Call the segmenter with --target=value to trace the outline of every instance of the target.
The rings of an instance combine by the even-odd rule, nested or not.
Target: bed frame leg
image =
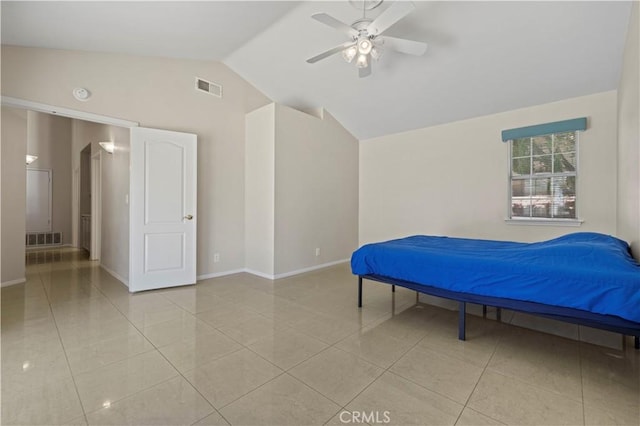
[[[466,331],[466,323],[465,325],[466,317],[466,302],[460,302],[459,305],[459,334],[458,338],[463,341],[466,340],[465,329]]]
[[[360,275],[358,278],[358,308],[361,308],[362,306],[362,278]]]
[[[638,350],[640,349],[640,336],[635,336],[634,341],[634,347],[637,351]]]
[[[496,310],[496,320],[499,322],[501,322],[501,312],[502,312],[500,307],[497,307]]]
[[[392,285],[392,292],[395,292],[395,285]]]
[[[486,318],[487,314],[487,307],[486,305],[482,305],[482,310],[483,318]]]

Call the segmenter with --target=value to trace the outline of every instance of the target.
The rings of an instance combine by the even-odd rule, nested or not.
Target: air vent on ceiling
[[[195,82],[195,86],[196,90],[204,92],[220,98],[222,98],[222,86],[218,84],[196,77]]]

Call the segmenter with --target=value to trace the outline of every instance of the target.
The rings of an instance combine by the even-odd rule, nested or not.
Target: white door
[[[51,174],[51,170],[39,169],[32,169],[28,168],[26,172],[26,195],[27,199],[26,212],[26,232],[36,232],[51,231]]]
[[[130,242],[129,291],[133,292],[175,286],[196,284],[196,188],[197,154],[197,135],[155,129],[135,127],[131,129],[130,174]]]

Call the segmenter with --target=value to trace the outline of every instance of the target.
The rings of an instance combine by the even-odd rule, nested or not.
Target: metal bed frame
[[[374,274],[358,275],[358,307],[362,308],[362,283],[364,279],[392,285],[392,291],[395,291],[395,285],[410,289],[417,292],[458,301],[459,305],[458,338],[465,341],[466,321],[466,303],[483,304],[483,313],[486,313],[486,306],[493,306],[497,308],[497,321],[501,320],[501,309],[505,309],[532,314],[543,317],[561,321],[605,330],[619,333],[626,335],[634,336],[634,347],[640,350],[640,323],[633,322],[616,316],[599,314],[577,309],[554,306],[538,303],[459,292]]]

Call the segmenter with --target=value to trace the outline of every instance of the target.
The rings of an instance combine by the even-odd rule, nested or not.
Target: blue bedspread
[[[353,253],[351,260],[352,272],[357,275],[373,274],[460,292],[518,300],[579,309],[601,314],[613,315],[636,322],[640,322],[640,265],[631,257],[627,243],[614,237],[596,233],[575,233],[547,241],[535,243],[525,243],[427,236],[415,236],[384,242],[365,245]]]

